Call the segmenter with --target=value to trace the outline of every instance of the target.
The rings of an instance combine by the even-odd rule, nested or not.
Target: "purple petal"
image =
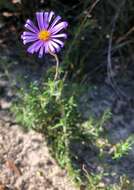
[[[60,19],[61,21],[61,17],[59,16],[57,16],[54,20],[49,28],[50,31],[59,21]]]
[[[56,52],[59,52],[60,48],[61,49],[59,45],[56,43],[52,41],[50,43],[56,50]]]
[[[28,39],[39,39],[35,36],[23,36],[23,40]]]
[[[64,43],[62,41],[57,39],[53,39],[54,43],[55,41],[56,43],[61,45],[62,48],[64,45]]]
[[[40,31],[41,30],[45,28],[44,23],[44,13],[42,12],[37,12],[36,15],[37,20]]]
[[[44,43],[45,53],[48,53],[49,52],[48,45],[49,42],[45,42],[47,43]]]
[[[49,30],[52,34],[52,35],[57,33],[68,26],[68,23],[66,22],[62,22],[56,25],[56,26]]]
[[[23,39],[23,43],[24,45],[30,42],[35,42],[33,41],[39,40],[35,37],[27,37],[29,38],[25,37]]]
[[[38,52],[41,46],[43,46],[44,43],[42,41],[38,41],[38,43],[35,48],[35,52]]]
[[[40,48],[39,53],[39,58],[42,58],[44,50],[44,46],[43,44]]]
[[[33,53],[38,51],[42,44],[41,41],[38,41],[34,43],[30,46],[29,47],[27,50],[29,53],[33,54]]]
[[[53,35],[50,37],[55,38],[63,38],[67,39],[67,34],[63,33],[61,34]]]
[[[23,39],[24,35],[22,33],[21,35],[21,39]]]
[[[34,44],[32,45],[27,49],[28,53],[29,53],[33,54],[35,50],[35,48]]]
[[[38,33],[37,32],[33,27],[26,23],[24,26],[26,27],[24,28],[26,28],[32,32],[34,33]]]
[[[55,12],[51,11],[48,17],[48,23],[52,22],[51,21],[53,16],[54,16],[54,13]]]
[[[37,38],[37,34],[36,34],[29,32],[23,32],[22,36],[21,34],[21,39],[32,38]]]
[[[46,30],[48,27],[48,17],[49,13],[47,12],[45,12],[44,15],[44,24]]]
[[[26,24],[30,25],[38,34],[39,31],[37,27],[36,27],[30,19],[29,18],[26,22]]]
[[[48,52],[50,52],[55,53],[55,49],[52,44],[51,41],[48,43]]]

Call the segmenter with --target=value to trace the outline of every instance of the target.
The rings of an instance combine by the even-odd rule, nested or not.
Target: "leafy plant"
[[[133,136],[128,137],[125,141],[122,141],[118,143],[113,147],[112,146],[113,153],[113,157],[112,158],[116,160],[121,158],[123,156],[127,155],[130,150],[131,150],[134,143],[134,141]]]
[[[84,141],[94,145],[101,136],[103,132],[103,127],[104,123],[108,120],[109,116],[109,111],[107,111],[103,114],[101,118],[96,119],[91,116],[88,121],[83,121],[83,119],[80,111],[80,107],[78,107],[77,97],[79,93],[74,90],[79,87],[76,84],[74,89],[69,87],[70,84],[63,84],[63,80],[54,81],[50,79],[41,85],[35,83],[31,84],[28,90],[21,89],[19,94],[19,100],[16,101],[12,107],[12,111],[16,116],[16,120],[24,125],[28,129],[32,128],[43,133],[46,136],[49,147],[52,154],[56,159],[61,167],[66,168],[69,174],[75,182],[80,185],[83,184],[86,179],[86,177],[80,168],[76,166],[74,162],[76,156],[73,154],[72,143],[81,143]]]

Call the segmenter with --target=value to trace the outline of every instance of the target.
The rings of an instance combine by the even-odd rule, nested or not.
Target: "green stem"
[[[59,71],[58,73],[59,65],[59,60],[57,54],[53,53],[50,51],[49,50],[50,55],[51,55],[55,58],[56,62],[56,71],[54,79],[55,80],[59,79],[58,78]]]

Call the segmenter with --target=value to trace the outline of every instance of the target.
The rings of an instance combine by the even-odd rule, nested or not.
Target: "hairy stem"
[[[50,55],[51,55],[55,58],[56,62],[56,71],[54,79],[55,80],[59,79],[58,78],[58,76],[59,72],[58,74],[59,64],[59,60],[57,54],[53,53],[50,51],[49,50]]]

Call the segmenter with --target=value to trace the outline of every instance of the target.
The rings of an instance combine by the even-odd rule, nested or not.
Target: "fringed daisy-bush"
[[[39,54],[39,57],[41,57],[46,53],[58,53],[60,50],[64,45],[64,41],[67,37],[67,34],[62,32],[63,30],[67,28],[68,24],[66,21],[61,21],[61,17],[60,16],[56,16],[55,18],[55,14],[52,10],[51,12],[38,12],[36,13],[37,27],[29,18],[26,22],[25,27],[27,30],[26,32],[25,30],[21,36],[24,45],[28,43],[30,44],[30,45],[27,50],[28,52],[32,54],[37,53]]]

